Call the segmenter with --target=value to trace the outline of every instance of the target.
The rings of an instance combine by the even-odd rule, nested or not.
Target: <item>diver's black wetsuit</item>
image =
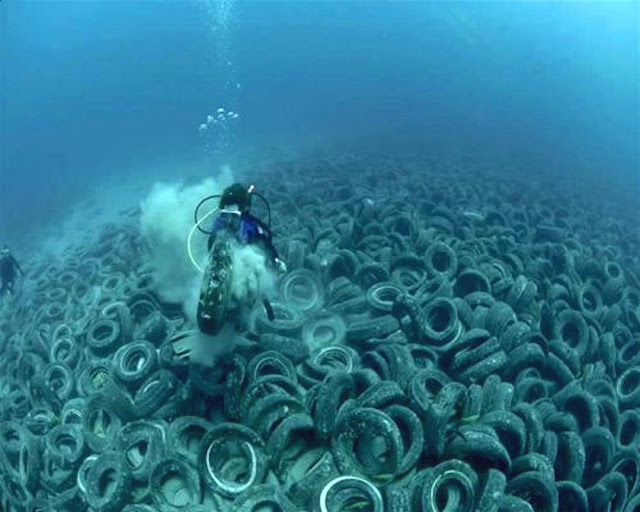
[[[0,278],[1,282],[0,291],[0,296],[4,296],[8,293],[13,293],[17,272],[23,275],[23,272],[14,256],[10,253],[6,253],[0,257]]]
[[[235,237],[236,241],[243,245],[255,245],[261,248],[267,256],[268,263],[272,266],[275,265],[278,255],[272,241],[272,235],[268,226],[258,219],[250,214],[245,212],[240,215],[233,213],[223,212],[214,220],[208,242],[208,249],[210,250],[218,234],[222,231],[226,230]]]

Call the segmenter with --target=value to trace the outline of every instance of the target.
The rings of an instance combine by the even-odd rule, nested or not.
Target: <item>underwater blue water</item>
[[[4,0],[0,4],[0,59],[2,76],[0,130],[2,186],[0,190],[0,238],[11,240],[41,224],[56,221],[71,203],[100,188],[106,176],[146,181],[149,168],[170,161],[202,161],[205,147],[196,127],[220,106],[241,116],[225,128],[223,152],[191,168],[204,175],[222,160],[232,164],[250,151],[282,151],[339,144],[370,148],[390,147],[399,151],[462,150],[504,159],[525,172],[565,177],[611,187],[632,202],[639,189],[639,4],[635,2],[308,2],[286,1],[165,2],[49,1]],[[165,169],[164,178],[181,178],[175,170]]]
[[[640,510],[640,2],[632,2],[119,0],[0,0],[0,246],[8,242],[17,260],[0,253],[0,511],[212,511],[280,509],[284,512],[362,510]],[[236,229],[254,225],[250,244]],[[218,217],[217,207],[240,207]]]

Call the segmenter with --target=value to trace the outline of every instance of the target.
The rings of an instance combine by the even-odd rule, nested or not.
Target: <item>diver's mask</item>
[[[242,213],[237,204],[230,204],[221,209],[221,213],[226,214],[234,214],[239,216]]]

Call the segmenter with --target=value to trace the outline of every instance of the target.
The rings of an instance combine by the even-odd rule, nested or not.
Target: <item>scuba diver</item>
[[[4,297],[5,295],[14,293],[14,287],[18,272],[23,276],[25,275],[17,261],[11,252],[8,246],[4,245],[0,251],[0,279],[2,283],[0,287],[0,297]]]
[[[210,251],[216,239],[221,232],[231,234],[240,245],[255,245],[261,248],[266,254],[269,265],[281,272],[286,272],[286,265],[278,256],[277,252],[272,242],[272,236],[269,226],[250,213],[252,194],[257,194],[253,185],[247,186],[237,183],[226,188],[221,196],[219,203],[220,214],[215,219],[209,232],[208,249]]]
[[[270,210],[269,205],[262,195],[256,192],[254,186],[235,183],[225,189],[221,195],[214,195],[204,198],[197,206],[194,213],[194,226],[189,234],[188,247],[191,252],[191,237],[196,229],[207,235],[208,260],[204,269],[200,269],[204,274],[201,285],[196,317],[199,332],[211,336],[218,334],[226,323],[230,311],[239,310],[247,306],[251,307],[255,296],[240,297],[247,303],[233,305],[231,285],[234,269],[234,252],[250,246],[258,248],[265,257],[266,267],[278,273],[285,273],[287,268],[274,247],[270,227]],[[267,207],[268,221],[264,222],[251,213],[253,196],[260,198]],[[173,344],[174,350],[179,357],[187,357],[189,353],[189,343],[186,338],[189,333],[174,338]],[[208,200],[219,197],[218,207],[198,219],[199,208]],[[273,310],[267,298],[262,298],[262,304],[270,321],[274,319]],[[215,215],[208,231],[200,227],[207,218]],[[190,251],[191,259],[195,266],[200,268],[193,256]]]

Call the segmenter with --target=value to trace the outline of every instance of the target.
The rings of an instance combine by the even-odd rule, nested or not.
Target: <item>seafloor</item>
[[[567,186],[513,178],[444,159],[367,158],[348,156],[276,162],[266,171],[257,185],[272,206],[274,240],[290,271],[279,280],[274,322],[260,315],[241,332],[237,348],[213,369],[176,360],[167,340],[190,326],[178,305],[163,302],[154,289],[153,273],[135,209],[102,226],[88,242],[68,245],[55,259],[45,252],[24,261],[26,278],[19,294],[2,305],[0,333],[0,510],[5,511],[361,511],[640,511],[640,245],[637,230],[587,194]]]

